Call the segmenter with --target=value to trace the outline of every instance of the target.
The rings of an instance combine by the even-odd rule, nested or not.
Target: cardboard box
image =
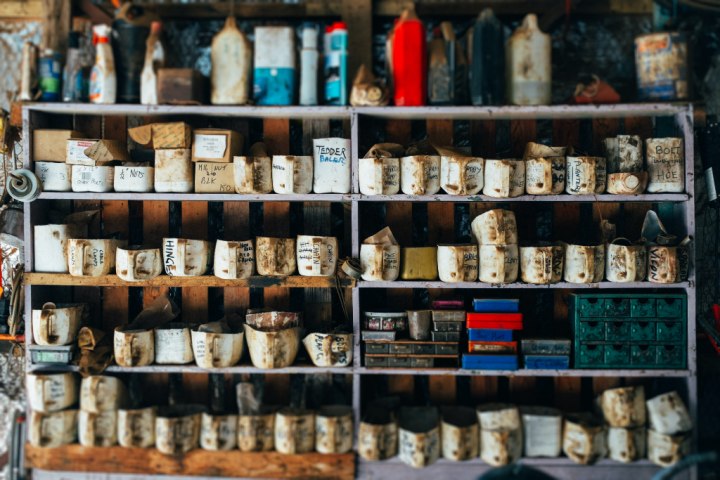
[[[193,191],[193,165],[191,159],[191,149],[164,149],[155,151],[155,192],[165,192],[188,193]]]
[[[199,105],[204,103],[208,93],[207,80],[199,71],[188,68],[160,68],[157,73],[158,103],[163,104],[188,105]]]
[[[132,128],[128,129],[128,133],[131,139],[140,145],[148,148],[157,149],[182,149],[191,148],[192,140],[192,128],[187,124],[183,122],[173,122],[171,123],[156,123]]]
[[[118,140],[101,139],[95,142],[95,144],[85,150],[85,155],[95,161],[95,166],[108,165],[114,162],[126,162],[130,160],[130,157],[128,152],[126,143]]]
[[[67,140],[71,138],[81,138],[84,133],[73,130],[61,130],[40,129],[33,131],[33,145],[32,158],[34,162],[40,161],[55,162],[66,162],[67,150]]]
[[[234,156],[241,154],[243,145],[243,136],[237,132],[229,130],[217,129],[196,129],[193,136],[192,155],[192,160],[196,162],[205,162],[228,163],[232,162]]]
[[[66,140],[66,163],[76,165],[95,166],[95,160],[89,157],[85,153],[85,151],[96,143],[98,139],[79,139],[75,138]]]
[[[234,174],[234,164],[230,163],[198,162],[195,165],[195,192],[200,193],[235,193]]]

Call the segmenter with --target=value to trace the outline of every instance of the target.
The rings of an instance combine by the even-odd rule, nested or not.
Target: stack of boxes
[[[528,369],[569,369],[571,348],[571,343],[569,339],[544,339],[537,338],[533,339],[523,339],[521,342],[521,350],[524,357],[524,366]]]
[[[474,313],[467,313],[468,343],[468,353],[464,354],[462,360],[462,368],[467,369],[500,370],[514,370],[518,369],[517,347],[518,343],[514,336],[514,332],[523,329],[523,316],[519,311],[519,299],[474,299],[473,304]]]

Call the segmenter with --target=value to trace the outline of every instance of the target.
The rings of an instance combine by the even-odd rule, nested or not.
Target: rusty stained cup
[[[41,373],[29,373],[27,376],[27,395],[30,408],[34,411],[45,413],[56,412],[67,408],[76,403],[78,399],[78,379],[76,375],[70,372],[60,373]]]
[[[296,270],[296,240],[293,238],[257,237],[255,254],[258,274],[262,276],[285,276],[294,274]]]
[[[311,333],[302,340],[310,359],[315,366],[322,367],[347,367],[352,363],[353,355],[353,335],[346,333]]]
[[[211,245],[208,241],[177,238],[163,238],[163,261],[166,274],[172,276],[200,276],[206,274],[211,264],[212,255],[213,251]]]
[[[518,246],[514,244],[507,245],[479,245],[479,281],[491,284],[504,284],[516,282],[518,275],[520,262]]]
[[[270,451],[274,450],[275,413],[273,408],[262,406],[257,413],[249,414],[240,414],[238,417],[238,446],[241,452],[253,452]]]
[[[200,445],[202,449],[212,451],[224,451],[236,449],[237,444],[238,415],[226,414],[216,415],[203,412],[201,416]]]
[[[230,241],[218,240],[215,246],[213,271],[215,276],[225,279],[245,279],[251,277],[255,271],[255,253],[252,240],[240,241]]]
[[[274,438],[275,448],[278,452],[286,454],[297,454],[311,452],[315,445],[315,415],[313,411],[309,410],[289,408],[284,408],[276,412]]]
[[[154,329],[155,348],[155,358],[154,360],[156,364],[186,364],[191,363],[194,359],[190,330],[190,326],[183,323],[172,322],[159,326]]]
[[[228,333],[200,332],[196,329],[191,330],[192,349],[194,358],[197,366],[208,369],[217,368],[226,368],[237,364],[240,360],[243,354],[244,338],[244,332]]]
[[[198,405],[176,405],[158,408],[155,425],[156,448],[162,453],[168,455],[176,455],[186,453],[198,447],[199,443],[201,415],[205,407]]]
[[[523,282],[533,284],[548,284],[561,282],[565,257],[564,247],[561,245],[540,245],[538,246],[520,246],[520,263],[521,277]]]
[[[36,272],[68,273],[68,243],[71,238],[79,239],[87,236],[87,226],[83,224],[49,224],[47,225],[35,225],[33,238],[34,246],[34,267]]]
[[[53,448],[72,443],[76,441],[78,429],[78,411],[73,409],[47,413],[31,410],[28,423],[28,440],[32,446],[45,448]]]
[[[157,407],[146,407],[148,408],[126,409],[118,409],[118,442],[123,447],[148,448],[155,445],[155,427],[157,411]]]
[[[608,281],[623,283],[644,281],[646,277],[647,267],[647,250],[644,245],[632,244],[628,239],[622,238],[614,239],[607,247],[606,262],[606,276]]]
[[[45,303],[40,310],[32,310],[32,326],[33,338],[36,344],[45,346],[54,345],[71,345],[77,338],[78,333],[81,327],[86,304],[63,304]]]
[[[91,413],[99,413],[109,411],[114,411],[124,406],[127,401],[127,392],[125,386],[121,380],[115,377],[104,375],[92,375],[82,379],[80,387],[80,410]]]
[[[431,465],[437,461],[441,451],[440,428],[440,420],[436,407],[402,407],[399,413],[399,457],[402,462],[414,468],[422,468]]]
[[[675,283],[680,281],[680,260],[679,247],[669,246],[652,245],[648,247],[648,280],[653,283],[663,283],[661,284]]]
[[[298,235],[296,240],[297,250],[296,260],[299,274],[305,276],[331,276],[335,274],[339,251],[337,238],[324,236]]]
[[[362,244],[360,248],[360,258],[362,274],[362,279],[366,281],[393,281],[398,278],[400,271],[400,248],[398,245],[382,244]]]
[[[475,410],[471,408],[465,407],[454,406],[452,407],[442,407],[441,412],[442,419],[441,428],[442,450],[442,456],[447,459],[455,461],[463,461],[478,457],[479,451],[479,426]]]
[[[139,281],[148,280],[156,277],[163,272],[162,255],[159,248],[149,248],[141,246],[130,246],[128,247],[118,247],[116,253],[116,270],[118,277],[125,281]]]
[[[302,156],[274,155],[272,158],[272,174],[273,192],[280,194],[307,194],[312,191],[313,183],[313,176],[314,160],[313,156]]]
[[[233,156],[234,172],[234,180],[236,193],[247,194],[267,194],[273,192],[272,175],[272,159],[269,157]]]
[[[525,159],[526,177],[526,193],[533,195],[540,195],[561,194],[565,189],[566,162],[565,157],[538,157]]]
[[[683,433],[672,435],[659,433],[651,429],[647,429],[647,458],[652,462],[663,467],[670,467],[679,461],[690,452],[692,435],[689,433]]]
[[[382,158],[372,157],[359,159],[359,184],[360,192],[365,195],[392,195],[397,194],[400,190],[400,159],[389,157]]]
[[[457,245],[448,245],[440,244],[437,253],[438,271],[439,279],[444,282],[449,283],[469,282],[476,281],[478,277],[478,246],[473,244]]]
[[[115,327],[114,334],[114,355],[116,363],[120,366],[127,367],[144,366],[152,364],[155,358],[155,336],[153,330],[143,329],[129,329],[127,326]]]
[[[447,193],[451,195],[474,195],[479,193],[482,189],[484,185],[484,159],[479,157],[451,156],[441,155],[440,174],[440,181],[442,189]]]
[[[481,245],[506,245],[518,243],[517,224],[514,212],[502,209],[492,209],[474,218],[471,224],[472,232],[475,242]]]
[[[117,410],[110,410],[97,413],[80,410],[78,414],[78,436],[80,444],[87,447],[105,447],[114,446],[117,442]]]
[[[433,195],[439,192],[440,188],[440,156],[434,155],[413,155],[400,158],[400,185],[403,193],[409,195]]]
[[[69,273],[73,276],[87,276],[96,277],[110,274],[115,267],[116,253],[117,247],[123,243],[119,241],[111,239],[68,239],[67,249],[68,267]]]
[[[563,451],[573,461],[580,464],[591,464],[600,458],[604,457],[607,451],[605,426],[590,414],[573,414],[566,416],[564,422]]]
[[[603,157],[579,156],[567,156],[567,162],[566,193],[573,195],[591,195],[604,193],[606,190],[607,174],[606,167],[606,159]]]
[[[299,348],[300,338],[300,327],[289,328],[273,331],[263,331],[256,329],[245,323],[244,328],[251,360],[255,367],[271,369],[288,367],[294,362]]]
[[[565,281],[571,283],[578,283],[582,284],[595,283],[602,281],[605,271],[605,245],[587,245],[567,244],[565,247],[564,271],[563,276]]]
[[[629,463],[646,457],[646,440],[647,436],[645,426],[631,428],[611,427],[608,428],[608,457],[613,460],[624,463]]]
[[[354,432],[353,425],[353,411],[352,407],[343,405],[328,405],[320,408],[315,416],[315,450],[320,453],[327,454],[335,453],[340,454],[349,452],[352,448]]]
[[[358,441],[358,454],[366,460],[373,461],[382,460],[393,457],[397,454],[398,448],[398,425],[394,415],[391,410],[379,408],[373,409],[366,413],[359,426]]]
[[[525,162],[520,159],[486,159],[485,163],[484,182],[483,193],[488,196],[498,198],[511,198],[520,196],[525,193],[526,183],[526,177]]]
[[[609,137],[603,140],[604,154],[607,160],[607,170],[608,174],[625,173],[640,173],[643,169],[643,143],[639,135],[619,135],[615,137]]]

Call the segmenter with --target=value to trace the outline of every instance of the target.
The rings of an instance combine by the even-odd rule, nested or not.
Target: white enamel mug
[[[64,163],[50,162],[34,162],[35,172],[42,185],[43,191],[57,191],[66,192],[71,190],[72,186],[71,181],[72,169],[72,165]]]
[[[156,407],[147,407],[149,408],[129,409],[118,409],[118,441],[121,446],[125,447],[148,448],[155,445],[155,433]]]
[[[116,253],[116,273],[123,281],[141,281],[151,279],[156,277],[162,273],[163,269],[161,252],[159,248],[150,248],[139,246],[131,246],[127,247],[118,247]]]
[[[87,236],[87,226],[80,224],[50,224],[48,225],[38,225],[34,226],[34,269],[38,272],[68,273],[68,240],[71,238],[83,238]]]
[[[211,264],[212,252],[210,243],[203,240],[196,240],[176,238],[163,238],[163,261],[166,274],[173,276],[200,276],[206,274]]]
[[[152,364],[155,357],[155,346],[154,331],[146,329],[130,329],[124,326],[114,328],[114,355],[117,365],[125,367],[144,366]]]
[[[297,264],[296,259],[296,240],[292,238],[262,237],[256,237],[256,264],[258,274],[262,276],[286,276],[295,273]]]
[[[78,414],[78,433],[79,443],[86,447],[109,447],[117,444],[117,411],[113,410],[96,413],[80,410]]]
[[[525,161],[517,159],[505,159],[501,160],[493,159],[485,159],[485,169],[483,193],[488,196],[498,198],[509,198],[521,196],[525,193]]]
[[[30,412],[28,435],[29,442],[34,446],[45,448],[53,448],[73,443],[77,439],[78,415],[78,411],[73,409],[49,413],[45,413],[34,410]]]
[[[234,168],[234,180],[236,193],[251,194],[266,194],[273,192],[272,171],[272,159],[269,157],[258,157],[236,156],[233,158]]]
[[[305,276],[331,276],[335,274],[338,256],[338,243],[336,237],[326,237],[306,235],[298,235],[296,243],[297,247],[297,266],[299,274]]]
[[[193,353],[196,364],[202,368],[220,368],[229,367],[237,364],[242,356],[244,343],[243,340],[244,336],[243,332],[233,333],[225,333],[203,332],[193,329],[191,332]]]
[[[606,189],[607,174],[606,173],[606,159],[603,157],[595,157],[585,156],[579,157],[567,156],[567,163],[566,193],[574,195],[588,195],[604,193]]]
[[[315,417],[315,450],[320,453],[327,454],[341,454],[349,452],[352,448],[354,435],[353,424],[353,411],[352,407],[343,405],[328,405],[320,408]]]
[[[437,193],[440,189],[440,157],[435,155],[415,155],[411,156],[402,157],[400,161],[400,167],[401,171],[400,178],[401,189],[404,194],[413,195],[432,195]]]
[[[519,259],[518,246],[514,244],[507,245],[479,245],[479,281],[491,284],[501,284],[512,283],[517,280],[519,268]]]
[[[114,190],[117,192],[124,192],[143,193],[152,192],[154,188],[155,178],[155,171],[154,167],[148,166],[124,166],[120,165],[114,167]]]
[[[565,157],[543,157],[539,158],[529,158],[525,160],[526,174],[526,193],[533,195],[538,195],[561,194],[565,189],[565,176],[566,162]]]
[[[314,164],[313,175],[314,179],[313,184],[313,191],[316,193],[350,193],[351,188],[351,170],[350,166],[351,152],[351,143],[350,139],[333,137],[327,138],[313,139],[313,150]]]
[[[400,159],[391,157],[383,158],[370,157],[359,159],[359,184],[360,192],[365,195],[393,195],[398,193],[400,189]]]
[[[476,281],[478,277],[478,246],[469,244],[467,245],[438,245],[437,257],[439,277],[441,281],[451,283]]]
[[[520,246],[520,263],[521,277],[523,282],[533,284],[547,284],[560,282],[562,278],[565,254],[563,245],[543,245],[541,246]]]
[[[114,185],[114,166],[96,166],[72,165],[71,183],[73,192],[90,192],[97,193],[112,192]]]
[[[255,271],[255,253],[252,240],[240,241],[230,241],[218,240],[215,245],[213,271],[215,276],[225,279],[246,279],[253,275]]]
[[[76,340],[78,332],[82,325],[83,315],[85,308],[85,304],[63,304],[45,303],[40,310],[32,310],[32,323],[33,337],[37,345],[68,345],[72,343]]]
[[[92,375],[82,379],[80,389],[80,410],[88,412],[97,413],[114,410],[122,408],[127,400],[127,393],[124,385],[122,381],[115,377],[103,375]]]
[[[313,179],[313,163],[314,161],[312,156],[297,156],[275,155],[272,158],[272,174],[273,192],[280,194],[307,194],[312,191]]]
[[[362,279],[366,281],[393,281],[398,278],[400,271],[400,248],[398,245],[366,244],[362,244],[360,250],[360,259],[362,275]]]
[[[479,157],[445,156],[441,156],[441,163],[440,176],[441,188],[447,193],[451,195],[474,195],[478,193],[482,190],[484,183],[484,160]]]
[[[605,245],[575,245],[571,244],[565,246],[564,279],[567,282],[584,284],[601,282],[604,276],[605,264]]]
[[[155,347],[155,364],[186,364],[191,363],[194,359],[190,330],[188,325],[181,323],[168,323],[154,329]]]
[[[615,240],[607,246],[606,263],[606,272],[607,280],[611,282],[639,282],[645,280],[647,267],[647,251],[645,245],[634,245],[628,239],[620,238]]]
[[[497,209],[492,209],[478,216],[472,221],[471,226],[472,233],[476,242],[481,245],[501,245],[518,244],[518,239],[516,219],[514,212],[509,210]]]
[[[68,271],[73,276],[90,276],[94,277],[106,275],[112,272],[115,267],[116,251],[117,247],[121,244],[119,241],[110,239],[68,239]]]
[[[34,411],[47,413],[59,411],[74,405],[78,399],[78,388],[79,382],[77,377],[73,373],[68,372],[64,373],[29,373],[27,376],[27,395],[30,408]]]

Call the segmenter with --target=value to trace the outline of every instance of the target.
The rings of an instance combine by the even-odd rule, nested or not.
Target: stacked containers
[[[193,166],[191,160],[192,131],[189,125],[183,122],[175,122],[173,123],[157,123],[129,129],[128,133],[132,140],[145,147],[155,149],[155,168],[145,167],[145,174],[154,178],[153,184],[156,192],[168,192],[185,193],[193,191]],[[119,190],[115,187],[117,191],[131,191],[129,190]],[[127,167],[116,167],[120,169]]]
[[[80,406],[78,430],[80,443],[84,446],[91,447],[102,447],[113,446],[117,443],[118,433],[118,409],[124,406],[126,395],[125,388],[122,382],[114,377],[97,375],[84,378],[81,383],[80,394]]]
[[[72,407],[78,401],[78,386],[77,377],[70,372],[53,374],[33,373],[27,375],[27,393],[30,409],[29,428],[28,432],[29,441],[33,446],[50,448],[73,443],[77,437],[77,409]]]
[[[496,209],[483,213],[474,219],[471,226],[474,239],[479,245],[479,280],[486,283],[495,284],[511,283],[517,281],[519,260],[518,255],[518,244],[517,227],[514,212],[506,210]]]
[[[518,369],[517,348],[517,342],[514,338],[514,330],[523,330],[523,317],[519,310],[519,299],[475,299],[473,303],[474,313],[467,313],[468,343],[468,353],[463,355],[462,367],[466,369],[512,370]]]

